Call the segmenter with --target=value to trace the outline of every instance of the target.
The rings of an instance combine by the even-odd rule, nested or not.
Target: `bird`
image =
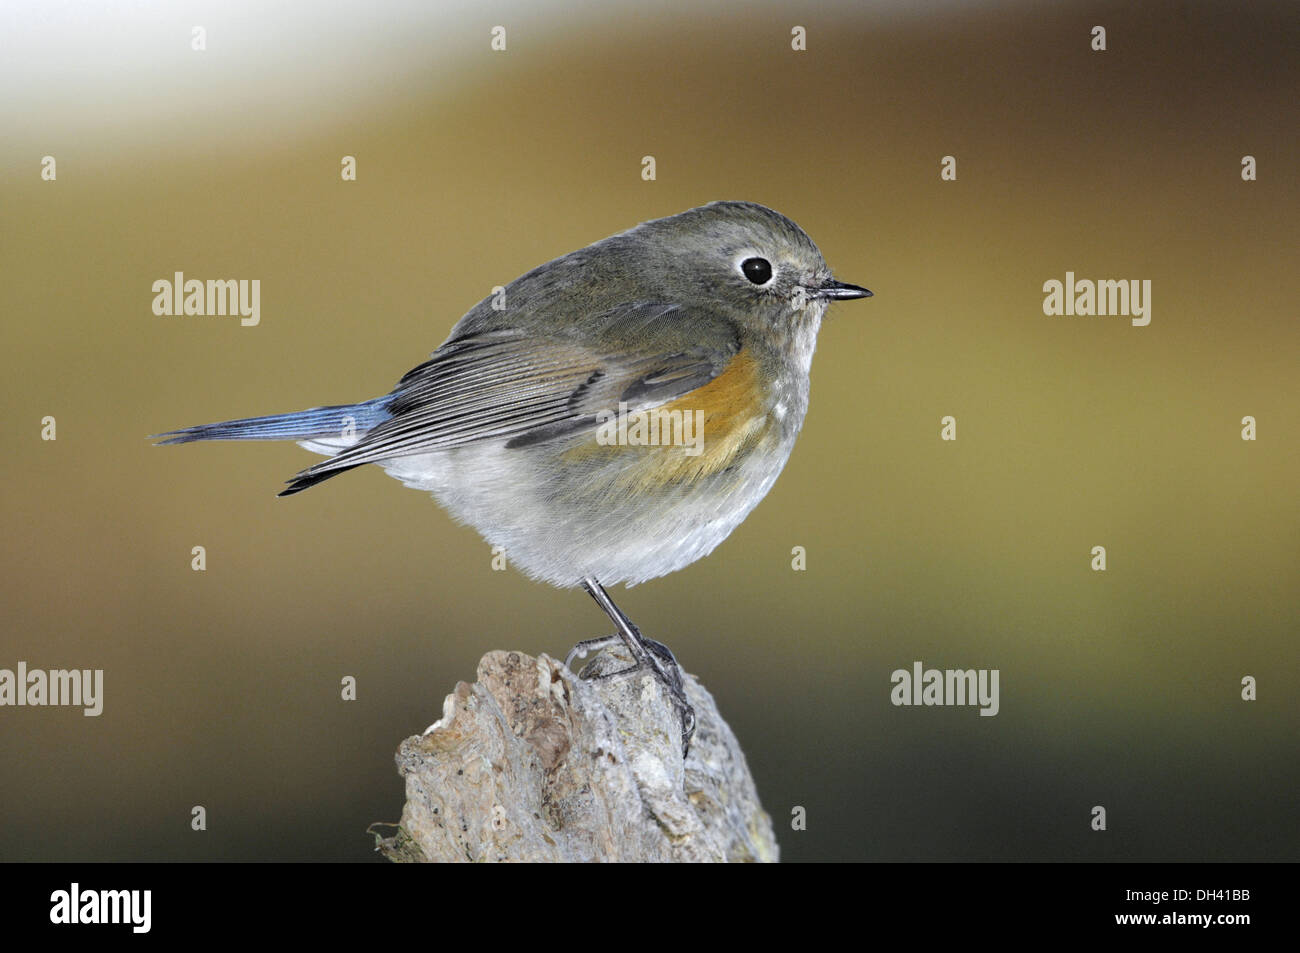
[[[194,426],[153,435],[162,445],[218,440],[289,440],[328,458],[291,476],[280,496],[291,496],[366,464],[375,464],[407,486],[428,492],[458,521],[474,528],[527,576],[561,588],[584,588],[614,624],[615,634],[577,643],[565,664],[608,645],[624,644],[634,661],[622,673],[647,672],[664,684],[681,717],[683,755],[688,754],[696,723],[676,659],[666,644],[646,637],[613,602],[606,587],[637,585],[684,568],[714,551],[768,493],[788,460],[808,410],[812,359],[823,318],[832,302],[872,297],[871,290],[835,279],[813,239],[789,218],[756,202],[718,201],[638,225],[548,262],[499,287],[463,315],[440,346],[381,397],[354,403]]]

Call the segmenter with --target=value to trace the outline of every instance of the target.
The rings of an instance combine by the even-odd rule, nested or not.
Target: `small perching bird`
[[[648,669],[667,686],[682,712],[684,751],[695,726],[676,661],[664,644],[645,638],[613,602],[605,586],[638,584],[687,566],[718,547],[769,491],[790,455],[808,406],[810,366],[821,321],[830,302],[871,296],[871,291],[835,280],[815,244],[795,223],[769,208],[746,202],[718,202],[648,222],[537,267],[471,308],[429,360],[409,371],[389,394],[360,403],[203,425],[159,435],[167,444],[209,440],[288,439],[330,458],[293,476],[282,495],[292,495],[356,467],[375,462],[406,485],[431,492],[457,519],[472,526],[529,576],[562,587],[583,586],[615,623],[617,636],[580,643],[570,656],[622,639],[636,661],[632,671]]]

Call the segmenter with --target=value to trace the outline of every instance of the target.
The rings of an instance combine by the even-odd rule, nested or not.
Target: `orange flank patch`
[[[759,365],[746,351],[736,355],[717,378],[676,400],[652,409],[661,422],[662,440],[658,445],[602,445],[593,440],[571,449],[565,456],[575,463],[580,458],[600,466],[616,458],[624,464],[613,482],[625,491],[635,494],[683,485],[720,472],[737,462],[772,432],[767,403],[758,377]],[[694,430],[694,445],[685,445],[669,436],[670,432],[681,437],[680,421],[689,417],[693,428],[697,422],[702,429]],[[677,426],[667,425],[670,418]]]

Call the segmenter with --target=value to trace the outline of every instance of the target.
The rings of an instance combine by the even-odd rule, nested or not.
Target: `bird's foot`
[[[629,676],[649,670],[664,686],[681,716],[683,759],[689,753],[690,743],[696,728],[696,713],[686,696],[681,670],[671,650],[664,644],[642,635],[637,631],[643,652],[642,657],[629,667],[611,672],[582,676],[594,680]],[[618,634],[579,641],[568,654],[565,663],[571,670],[573,661],[610,647],[626,645],[625,640]]]

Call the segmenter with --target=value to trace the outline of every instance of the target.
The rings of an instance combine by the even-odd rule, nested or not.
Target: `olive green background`
[[[767,203],[803,225],[841,278],[874,289],[873,300],[835,306],[821,333],[805,432],[771,495],[707,561],[613,597],[711,690],[742,742],[787,860],[1295,860],[1300,854],[1298,596],[1300,442],[1296,142],[1300,6],[1168,3],[1130,4],[718,5],[367,14],[364,25],[299,16],[225,22],[219,7],[157,20],[160,67],[122,33],[81,40],[125,47],[47,84],[7,81],[0,169],[5,372],[0,666],[104,668],[106,710],[0,708],[0,860],[373,860],[367,824],[398,819],[403,792],[391,758],[399,741],[439,717],[443,698],[489,648],[555,653],[606,628],[590,599],[490,569],[489,547],[419,494],[370,467],[286,500],[280,482],[317,458],[288,443],[153,447],[145,435],[179,426],[378,396],[429,353],[470,305],[528,268],[638,222],[725,197]],[[890,673],[913,664],[1001,670],[1001,714],[890,705]],[[189,277],[261,279],[261,326],[243,329],[234,318],[153,316],[151,283],[179,269]],[[1152,320],[1043,316],[1043,281],[1077,276],[1152,280]],[[189,51],[190,23],[206,24],[209,50]],[[489,29],[507,26],[508,52],[489,52]],[[1089,50],[1092,25],[1108,27],[1108,51]],[[340,157],[357,156],[358,181],[340,181]],[[808,52],[790,51],[792,25],[808,28]],[[358,701],[339,701],[342,676],[358,678]],[[209,830],[189,830],[193,804],[207,807]],[[1258,678],[1259,701],[1240,700],[1242,676]],[[1241,181],[1244,154],[1258,157],[1259,181]],[[1107,807],[1108,831],[1089,830],[1092,806]],[[942,156],[957,157],[958,181],[940,181]],[[940,441],[940,417],[952,414],[960,439]],[[207,547],[207,572],[190,571],[192,546]],[[58,441],[40,440],[42,416],[57,417]],[[1108,571],[1089,570],[1094,545],[1107,547]],[[656,156],[658,180],[641,181],[641,156]],[[807,547],[807,571],[791,571],[791,547]],[[1258,441],[1239,439],[1246,414],[1258,419]],[[38,175],[45,154],[57,157],[57,182]],[[789,829],[794,806],[807,809],[807,831]]]

